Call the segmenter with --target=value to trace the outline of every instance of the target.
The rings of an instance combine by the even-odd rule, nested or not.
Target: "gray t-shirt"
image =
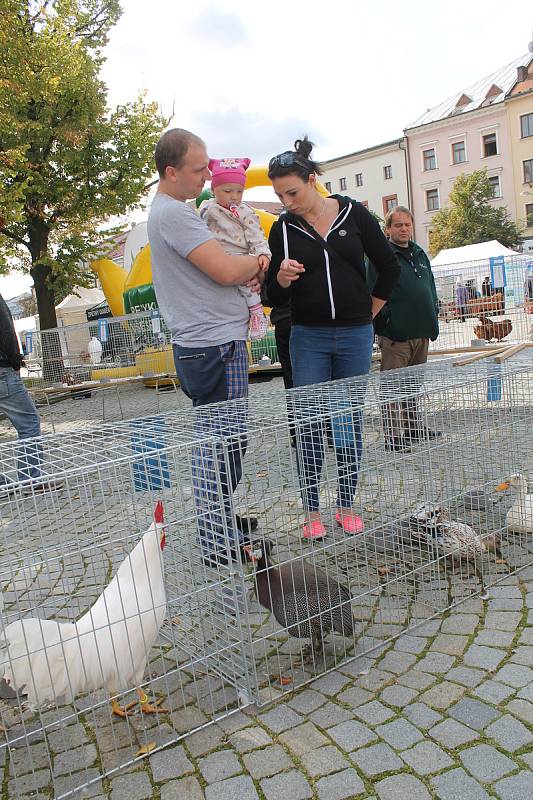
[[[224,286],[217,283],[188,260],[189,254],[197,247],[212,239],[212,234],[205,223],[191,207],[163,193],[157,193],[151,205],[148,221],[148,236],[150,244],[153,283],[161,313],[172,335],[172,342],[187,347],[204,347],[223,344],[235,340],[247,340],[249,312],[246,301],[237,286]]]

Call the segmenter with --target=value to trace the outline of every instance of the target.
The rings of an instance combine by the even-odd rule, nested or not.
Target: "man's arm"
[[[188,260],[195,266],[216,282],[222,285],[239,285],[255,276],[259,270],[257,257],[253,256],[230,255],[226,253],[218,241],[212,239],[195,248],[188,254]]]

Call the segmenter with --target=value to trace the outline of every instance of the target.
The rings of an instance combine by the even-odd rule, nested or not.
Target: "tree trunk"
[[[46,382],[60,382],[64,373],[64,368],[60,338],[56,330],[57,326],[57,319],[55,309],[55,296],[53,287],[47,280],[51,273],[51,268],[45,264],[37,263],[47,254],[48,240],[48,229],[42,224],[34,223],[30,230],[30,250],[32,261],[32,266],[30,273],[33,278],[39,318],[39,327],[41,331],[50,331],[41,336],[41,341],[43,364],[43,377]]]

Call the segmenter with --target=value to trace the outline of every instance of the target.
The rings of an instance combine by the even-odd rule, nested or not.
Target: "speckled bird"
[[[465,560],[470,561],[486,552],[486,547],[483,541],[472,527],[464,523],[450,519],[448,510],[438,504],[427,503],[418,507],[410,517],[410,529],[419,541],[433,541],[440,553],[457,561]]]
[[[353,639],[354,627],[350,604],[351,596],[348,588],[333,578],[323,569],[300,559],[283,564],[279,567],[272,565],[269,558],[268,547],[247,547],[246,551],[248,556],[255,566],[255,576],[257,599],[262,606],[272,612],[277,621],[292,637],[305,639],[310,637],[312,644],[312,653],[324,653],[324,639],[332,630],[346,638]]]

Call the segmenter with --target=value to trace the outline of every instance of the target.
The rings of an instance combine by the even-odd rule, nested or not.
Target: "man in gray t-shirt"
[[[249,280],[254,291],[259,289],[260,270],[257,257],[227,254],[213,236],[202,219],[186,204],[186,200],[197,197],[210,176],[206,146],[198,136],[181,129],[171,129],[164,134],[156,146],[155,159],[160,179],[157,193],[152,203],[148,223],[153,281],[159,307],[172,336],[176,372],[183,390],[197,407],[226,400],[236,400],[233,404],[208,409],[197,416],[197,430],[204,437],[224,437],[229,451],[228,467],[221,449],[212,443],[198,446],[193,454],[193,483],[203,560],[210,566],[218,567],[237,557],[236,548],[247,541],[246,535],[257,526],[257,520],[238,517],[233,511],[231,496],[242,476],[242,459],[246,451],[246,399],[248,395],[248,357],[246,345],[249,311],[245,300],[238,290],[239,284]]]

